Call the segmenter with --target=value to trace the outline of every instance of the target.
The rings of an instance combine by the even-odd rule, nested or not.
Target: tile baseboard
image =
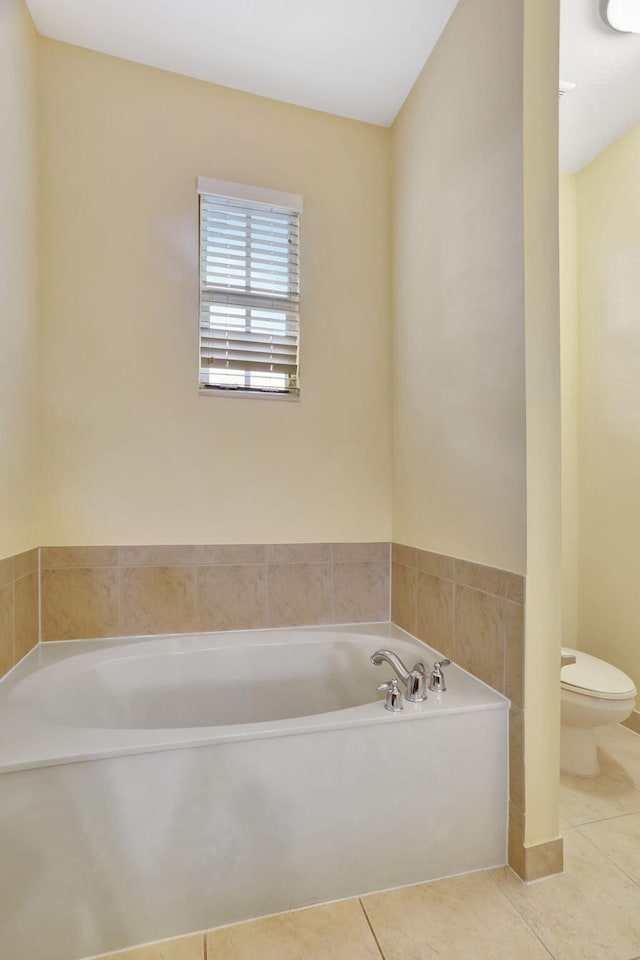
[[[508,851],[508,864],[512,871],[524,882],[531,882],[562,873],[564,868],[564,842],[562,837],[534,845],[525,845],[524,841],[526,816],[511,802],[509,808]]]
[[[640,711],[634,710],[627,720],[623,721],[623,725],[634,732],[640,735]]]

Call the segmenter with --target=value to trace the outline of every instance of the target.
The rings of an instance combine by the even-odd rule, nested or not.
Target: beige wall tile
[[[12,582],[15,578],[15,558],[12,556],[0,560],[0,587],[3,587]]]
[[[204,960],[204,934],[196,934],[195,935],[168,940],[136,947],[115,953],[108,954],[105,960]],[[209,957],[209,960],[223,960],[223,958]]]
[[[389,561],[390,555],[390,544],[387,542],[372,542],[370,543],[335,543],[331,544],[331,556],[334,561]]]
[[[531,882],[556,875],[562,873],[564,866],[564,844],[563,837],[525,848],[525,881]]]
[[[264,544],[241,544],[239,545],[195,545],[194,550],[194,562],[202,565],[217,564],[242,564],[246,563],[253,564],[265,562],[266,548]]]
[[[525,600],[525,577],[516,573],[505,572],[505,598],[520,604],[524,604]]]
[[[197,629],[201,631],[216,630],[229,630],[258,628],[266,626],[266,567],[261,564],[204,566],[197,569],[197,606],[198,612]]]
[[[497,596],[504,596],[506,592],[506,585],[507,575],[505,571],[462,560],[455,559],[455,580],[460,583]]]
[[[509,601],[504,601],[505,619],[505,695],[518,707],[524,707],[524,607]]]
[[[0,589],[0,677],[4,676],[14,665],[14,583],[9,583]]]
[[[15,556],[15,578],[18,579],[29,574],[37,572],[38,568],[38,549],[36,548],[24,552]]]
[[[122,635],[193,632],[196,628],[196,568],[189,566],[137,566],[121,568],[121,581],[120,627]]]
[[[42,640],[46,641],[117,636],[119,632],[119,570],[115,568],[102,569],[97,567],[90,569],[69,568],[43,571],[41,576]]]
[[[127,545],[119,547],[119,563],[124,566],[169,566],[187,564],[193,564],[195,555],[195,547],[191,545]]]
[[[508,827],[508,863],[511,868],[520,878],[524,880],[526,875],[526,866],[524,842],[525,830],[525,815],[512,803],[509,804]]]
[[[41,547],[41,569],[74,568],[85,568],[105,566],[116,566],[118,562],[118,554],[119,548],[115,546],[80,546],[58,547]]]
[[[464,584],[489,593],[509,599],[520,604],[524,603],[525,579],[522,575],[462,560],[456,559],[455,564],[454,576],[457,582]]]
[[[640,734],[640,711],[634,710],[628,719],[624,721],[624,726],[636,733]]]
[[[207,960],[380,960],[380,955],[358,900],[353,899],[291,912],[207,932]]]
[[[416,566],[416,548],[406,545],[393,542],[391,549],[391,557],[393,562],[403,564],[409,566]]]
[[[505,602],[500,598],[456,583],[455,590],[455,608],[454,659],[463,667],[500,692],[504,691],[505,655]]]
[[[531,846],[524,846],[525,824],[526,816],[511,803],[509,809],[508,861],[510,867],[524,882],[531,882],[556,875],[563,871],[564,851],[563,837],[548,842]]]
[[[347,623],[369,621],[383,621],[389,619],[389,564],[385,562],[337,562],[333,564],[333,618],[336,623]]]
[[[391,613],[392,621],[400,627],[415,635],[417,626],[416,620],[417,604],[417,569],[394,562],[392,566],[391,578],[392,582],[391,595]]]
[[[267,544],[265,558],[267,563],[306,563],[325,562],[331,560],[331,543],[298,543],[296,544]]]
[[[521,812],[525,813],[524,766],[524,712],[517,708],[511,707],[509,718],[509,764],[510,798],[512,803],[516,805]]]
[[[416,552],[416,564],[417,569],[433,574],[439,577],[450,579],[454,579],[454,559],[450,557],[427,551],[418,549]]]
[[[283,563],[267,565],[267,621],[269,626],[288,626],[332,623],[331,565],[327,563]]]
[[[417,575],[416,624],[416,636],[446,655],[451,651],[453,639],[454,607],[454,582],[418,570]]]
[[[38,642],[39,637],[38,582],[38,575],[34,572],[15,581],[15,657],[16,663],[29,652]]]
[[[547,952],[511,903],[494,882],[490,874],[482,872],[420,885],[402,888],[363,898],[363,904],[385,960],[506,960],[549,960]]]

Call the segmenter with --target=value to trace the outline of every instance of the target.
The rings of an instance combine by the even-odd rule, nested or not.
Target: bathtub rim
[[[402,642],[416,649],[428,661],[442,658],[439,651],[387,620],[361,624],[336,624],[223,631],[208,631],[79,640],[48,641],[39,644],[0,681],[0,725],[5,735],[0,746],[0,773],[4,773],[133,755],[285,736],[301,736],[389,722],[398,723],[433,720],[452,715],[490,710],[509,710],[510,700],[455,663],[449,669],[454,691],[456,673],[465,679],[462,686],[478,695],[476,701],[468,703],[452,694],[451,682],[445,695],[430,694],[426,703],[413,704],[405,701],[405,709],[396,715],[385,711],[381,700],[335,711],[279,720],[205,727],[153,728],[114,728],[78,727],[54,724],[7,703],[11,690],[32,675],[50,666],[88,654],[131,646],[139,648],[163,641],[180,643],[214,637],[224,649],[226,638],[241,638],[242,645],[250,646],[259,638],[271,645],[283,645],[291,635],[303,634],[302,642],[314,642],[314,635],[346,633],[356,638],[372,637],[382,647],[387,642]],[[20,757],[22,739],[31,747],[31,756]],[[66,735],[71,742],[67,749],[60,745]],[[283,639],[268,639],[265,635],[282,635]],[[92,748],[88,741],[92,738],[100,743]]]

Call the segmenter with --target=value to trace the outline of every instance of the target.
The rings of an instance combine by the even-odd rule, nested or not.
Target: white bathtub
[[[505,863],[507,804],[508,701],[454,665],[447,669],[448,691],[394,715],[385,710],[376,685],[392,676],[389,666],[373,667],[368,658],[379,647],[390,647],[410,666],[420,658],[430,666],[437,653],[391,625],[226,633],[120,641],[86,641],[41,645],[0,684],[0,956],[18,960],[75,960],[126,946],[315,903]]]

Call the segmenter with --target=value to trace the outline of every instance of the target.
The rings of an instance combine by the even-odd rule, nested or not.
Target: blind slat
[[[297,351],[297,336],[271,336],[268,340],[250,333],[245,334],[235,331],[216,330],[209,328],[201,328],[201,341],[203,348],[224,343],[236,344],[241,349],[264,352],[278,350],[294,356]]]
[[[264,361],[275,360],[295,365],[297,358],[297,350],[282,348],[276,345],[271,349],[266,350],[256,349],[239,341],[203,341],[201,348],[202,357],[214,358],[221,357],[227,358],[232,355],[236,359],[244,357],[253,361]]]
[[[298,312],[297,293],[289,296],[278,296],[272,292],[262,293],[255,293],[249,288],[245,288],[233,290],[229,289],[218,289],[204,281],[201,290],[201,304],[212,304],[227,305],[231,307],[258,309],[281,313],[286,313],[296,316]]]
[[[298,264],[298,256],[289,255],[287,251],[283,254],[251,250],[248,257],[245,251],[238,252],[236,248],[230,247],[224,250],[204,251],[202,259],[203,263],[223,261],[241,265],[248,263],[261,265],[268,264],[281,265],[285,268],[295,269]]]
[[[297,364],[279,363],[273,363],[232,358],[228,359],[224,358],[210,358],[202,357],[201,364],[204,369],[209,368],[219,368],[250,373],[278,373],[283,374],[287,377],[295,377],[297,370]]]

